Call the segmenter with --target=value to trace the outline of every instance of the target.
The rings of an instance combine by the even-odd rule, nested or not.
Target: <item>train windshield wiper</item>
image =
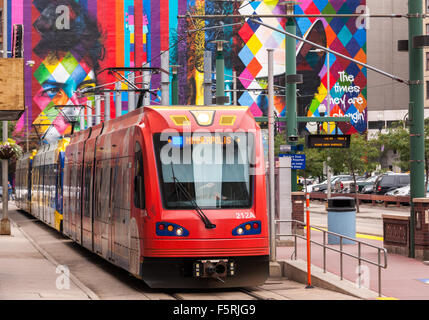
[[[178,191],[181,191],[188,201],[190,201],[194,208],[205,225],[206,230],[207,229],[212,229],[216,228],[216,225],[211,222],[207,217],[202,210],[198,205],[195,200],[190,194],[182,182],[177,179],[174,174],[173,165],[172,167],[173,179],[176,192],[178,195]]]

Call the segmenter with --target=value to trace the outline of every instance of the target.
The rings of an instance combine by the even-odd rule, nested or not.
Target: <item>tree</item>
[[[330,149],[329,155],[330,157],[328,164],[334,171],[339,173],[344,172],[349,172],[353,177],[354,183],[356,187],[356,174],[364,174],[375,170],[378,157],[379,157],[379,152],[374,143],[370,141],[368,141],[366,135],[354,134],[351,137],[351,144],[349,149]],[[357,209],[359,213],[359,205],[357,201]],[[357,194],[357,188],[355,188],[355,194]]]

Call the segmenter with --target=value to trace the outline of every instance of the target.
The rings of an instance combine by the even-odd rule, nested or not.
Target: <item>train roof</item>
[[[145,107],[147,122],[153,132],[159,132],[167,128],[171,128],[178,131],[187,130],[193,131],[198,129],[223,130],[254,129],[259,128],[251,112],[249,107],[243,106],[157,106]]]
[[[114,119],[105,122],[82,131],[76,132],[71,139],[70,144],[79,143],[98,136],[102,134],[108,134],[128,127],[144,125],[152,127],[152,131],[162,130],[166,128],[173,128],[179,131],[184,129],[187,124],[191,126],[190,130],[195,130],[203,128],[236,130],[243,128],[257,128],[258,126],[254,119],[249,107],[243,106],[145,106]]]

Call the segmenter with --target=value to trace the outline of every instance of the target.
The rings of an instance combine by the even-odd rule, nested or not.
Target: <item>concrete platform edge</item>
[[[322,269],[312,265],[311,269],[312,271],[312,285],[322,288],[353,296],[365,300],[371,300],[379,298],[378,293],[365,288],[357,288],[355,284],[345,279],[341,281],[339,276],[333,274],[328,272],[324,273]],[[284,276],[291,280],[306,284],[307,282],[307,265],[306,261],[297,259],[299,260],[288,260],[278,261],[282,266],[283,277]]]
[[[14,227],[18,229],[24,236],[36,249],[41,254],[51,263],[57,268],[60,264],[50,255],[34,241],[17,223],[12,220],[10,220]],[[94,293],[91,289],[86,286],[77,278],[72,274],[70,272],[70,280],[81,290],[92,300],[100,300],[100,299],[97,294]]]

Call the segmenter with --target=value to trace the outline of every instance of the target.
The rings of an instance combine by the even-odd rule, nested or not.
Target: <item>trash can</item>
[[[329,199],[328,200],[328,231],[336,233],[352,238],[356,238],[356,214],[355,199],[348,197],[334,197]],[[328,244],[340,244],[340,237],[333,235],[328,234]],[[355,242],[348,239],[343,239],[343,244],[354,244]]]

